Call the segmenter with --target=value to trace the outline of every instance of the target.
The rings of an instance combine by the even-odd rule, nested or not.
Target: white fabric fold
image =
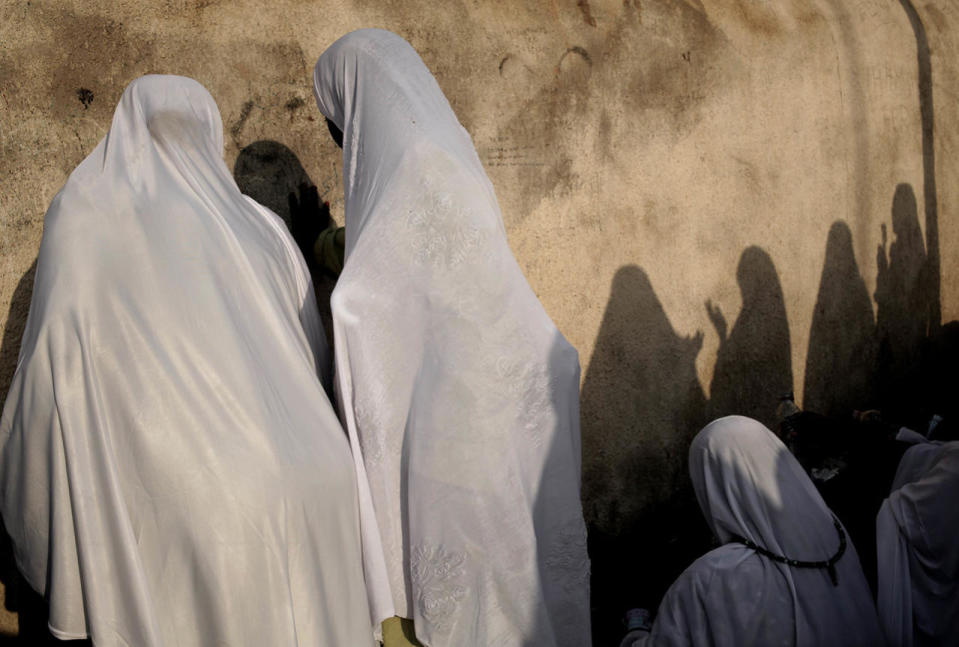
[[[241,194],[222,159],[222,122],[213,98],[195,81],[181,77],[147,76],[132,82],[120,100],[108,135],[71,175],[46,214],[30,312],[17,369],[0,421],[0,506],[20,570],[32,586],[50,598],[50,627],[59,637],[91,636],[96,647],[372,645],[362,568],[356,482],[348,443],[318,376],[329,356],[305,265],[278,217]]]
[[[882,644],[874,603],[854,547],[848,537],[845,552],[835,565],[838,585],[834,585],[826,568],[798,568],[775,561],[734,540],[738,536],[787,559],[814,562],[829,560],[840,548],[840,539],[831,513],[803,469],[777,437],[756,420],[731,415],[708,424],[693,440],[689,453],[690,473],[698,500],[709,525],[723,544],[694,562],[668,590],[660,606],[651,632],[635,645],[701,646],[731,646],[751,645],[814,646],[833,645],[869,647]]]
[[[374,615],[413,617],[418,638],[432,647],[504,645],[589,646],[588,562],[580,500],[579,369],[577,353],[561,335],[529,287],[509,248],[495,195],[467,132],[462,128],[432,75],[409,44],[393,33],[363,29],[338,39],[320,58],[313,73],[318,107],[343,132],[346,241],[346,263],[332,298],[335,347],[335,384],[342,406],[342,418],[367,476],[372,504],[363,520],[367,578]]]
[[[959,645],[959,509],[959,442],[938,443],[926,442],[911,447],[901,458],[890,496],[883,502],[877,517],[878,591],[879,616],[888,644],[906,647],[917,645]]]

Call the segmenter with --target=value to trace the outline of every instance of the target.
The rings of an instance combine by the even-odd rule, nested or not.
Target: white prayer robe
[[[697,498],[711,529],[724,544],[695,561],[668,590],[660,606],[651,631],[634,645],[697,646],[854,646],[871,647],[882,644],[874,602],[854,548],[847,535],[845,552],[835,565],[838,586],[834,586],[826,568],[796,568],[777,562],[732,539],[736,535],[777,554],[800,561],[826,561],[839,551],[840,541],[831,513],[803,469],[779,439],[756,420],[731,415],[708,424],[692,442],[689,453],[689,468]]]
[[[496,198],[467,132],[462,128],[432,75],[410,45],[397,35],[381,30],[361,30],[344,36],[319,57],[313,82],[320,111],[343,131],[346,262],[332,297],[335,347],[335,382],[343,420],[368,481],[370,507],[363,518],[367,581],[375,618],[397,615],[414,618],[417,637],[431,647],[513,645],[588,647],[589,643],[588,561],[580,500],[579,369],[577,353],[561,335],[529,287],[509,248]]]
[[[324,646],[373,645],[362,570],[356,483],[348,442],[317,375],[328,354],[308,274],[292,240],[277,216],[241,194],[222,159],[222,122],[213,98],[195,81],[181,77],[147,76],[134,81],[123,93],[108,135],[71,175],[46,214],[29,317],[13,382],[0,421],[0,506],[19,569],[34,589],[49,596],[49,627],[60,639],[90,636],[97,647]]]
[[[959,442],[937,443],[925,442],[908,449],[901,459],[890,495],[883,503],[877,516],[878,594],[879,616],[888,644],[906,647],[932,645],[959,645]]]

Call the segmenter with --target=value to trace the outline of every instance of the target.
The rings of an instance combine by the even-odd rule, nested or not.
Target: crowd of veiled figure
[[[579,358],[538,302],[509,250],[495,194],[468,136],[426,67],[406,41],[388,32],[362,29],[338,40],[320,57],[313,74],[317,103],[342,151],[346,229],[326,228],[315,189],[300,194],[291,235],[273,212],[243,195],[222,160],[223,130],[218,108],[205,88],[183,77],[149,76],[134,81],[122,95],[108,135],[71,175],[46,214],[28,325],[0,426],[0,508],[21,575],[49,604],[49,630],[61,640],[90,638],[95,645],[371,645],[486,646],[586,646],[590,644],[589,562],[580,496]],[[711,422],[691,443],[688,462],[697,499],[720,546],[698,560],[670,587],[653,621],[631,632],[627,644],[702,645],[848,645],[905,644],[957,635],[955,517],[942,494],[956,491],[956,446],[924,441],[906,454],[878,520],[882,560],[878,615],[852,539],[782,439],[751,418],[732,416]],[[334,348],[328,348],[307,263],[339,276],[331,301]]]

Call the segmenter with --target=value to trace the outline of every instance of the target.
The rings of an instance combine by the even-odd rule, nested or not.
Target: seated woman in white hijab
[[[409,44],[393,33],[363,29],[340,38],[318,59],[314,79],[318,107],[343,135],[346,240],[344,268],[332,297],[337,394],[359,469],[366,472],[376,515],[363,518],[367,578],[375,617],[403,616],[414,620],[416,638],[431,647],[589,645],[588,561],[580,499],[580,455],[577,353],[560,334],[530,288],[511,253],[494,192],[471,142],[432,75]]]
[[[882,644],[874,603],[855,550],[798,462],[774,434],[756,420],[732,415],[710,423],[693,440],[689,453],[689,468],[697,498],[708,523],[722,544],[693,563],[666,592],[651,630],[632,644],[639,645],[873,646]]]
[[[907,450],[901,461],[889,497],[884,501],[877,518],[878,606],[880,621],[889,644],[907,647],[931,645],[959,645],[959,498],[959,442],[938,443],[922,442]]]
[[[18,366],[0,422],[0,504],[20,572],[49,602],[49,628],[61,640],[91,636],[95,647],[373,645],[373,635],[362,571],[356,481],[348,442],[317,376],[328,354],[305,265],[278,216],[241,195],[222,159],[222,122],[212,96],[195,81],[182,77],[146,76],[131,83],[120,100],[108,135],[71,175],[46,214],[32,301]]]

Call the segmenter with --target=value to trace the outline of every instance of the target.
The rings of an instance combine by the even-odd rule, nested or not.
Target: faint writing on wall
[[[489,168],[508,167],[542,167],[546,165],[543,159],[543,150],[541,146],[519,145],[505,137],[497,138],[478,147],[480,157],[485,167]]]

